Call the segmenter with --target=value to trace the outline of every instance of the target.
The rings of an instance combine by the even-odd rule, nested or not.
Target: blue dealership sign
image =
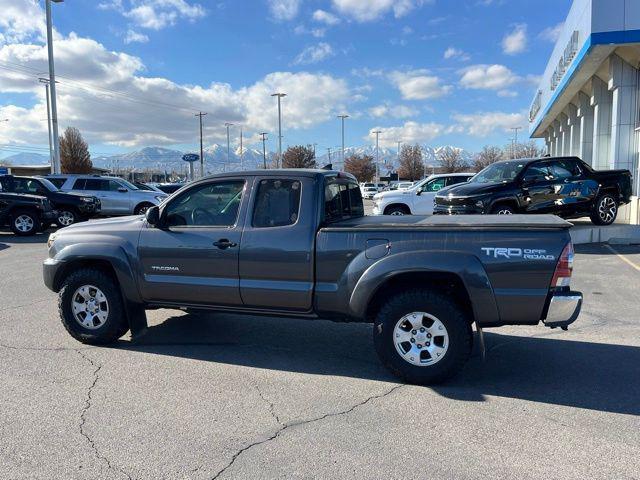
[[[197,154],[189,153],[187,154],[185,154],[182,156],[182,160],[188,162],[194,162],[199,160],[200,158],[201,157]]]
[[[8,174],[8,168],[6,167],[0,167],[0,175],[7,174]]]

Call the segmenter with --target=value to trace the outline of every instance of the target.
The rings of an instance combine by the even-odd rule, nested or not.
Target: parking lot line
[[[623,261],[634,268],[638,271],[640,271],[640,266],[635,263],[620,253],[612,247],[606,243],[605,247],[607,248],[618,257]]]

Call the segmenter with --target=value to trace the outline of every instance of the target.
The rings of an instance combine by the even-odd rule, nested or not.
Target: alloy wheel
[[[411,312],[400,319],[396,324],[393,334],[394,345],[398,354],[407,362],[416,366],[430,366],[440,361],[445,355],[449,346],[449,336],[446,327],[438,318],[425,312]]]
[[[108,319],[109,311],[109,307],[107,299],[103,292],[98,288],[92,285],[83,285],[76,290],[72,297],[72,311],[75,319],[82,327],[92,330],[102,327]]]
[[[617,211],[617,207],[616,203],[613,198],[609,196],[604,196],[601,200],[598,206],[598,214],[603,223],[611,223],[615,218]]]
[[[35,226],[33,218],[26,214],[22,214],[15,218],[14,223],[17,230],[23,233],[27,233],[31,231]]]
[[[65,227],[71,225],[76,222],[75,221],[75,216],[71,211],[65,210],[60,213],[57,219],[57,221],[59,225]]]

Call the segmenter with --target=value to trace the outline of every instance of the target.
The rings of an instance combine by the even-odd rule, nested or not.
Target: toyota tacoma
[[[366,217],[357,180],[349,174],[323,170],[260,170],[216,175],[194,182],[142,215],[69,226],[49,236],[49,256],[44,263],[44,282],[52,290],[58,293],[62,324],[75,339],[88,344],[109,344],[130,331],[135,339],[146,329],[145,310],[163,308],[300,318],[373,323],[373,343],[382,362],[394,373],[409,382],[421,384],[437,383],[454,375],[471,356],[474,324],[482,348],[482,328],[506,325],[537,325],[566,328],[579,316],[583,294],[570,290],[573,256],[567,222],[554,216],[524,217],[442,216]]]

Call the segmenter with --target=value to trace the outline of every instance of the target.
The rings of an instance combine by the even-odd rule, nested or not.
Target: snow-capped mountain
[[[0,160],[0,164],[6,163],[12,165],[41,165],[49,163],[49,155],[39,154],[40,153],[22,152],[24,153],[19,153],[8,156]]]

